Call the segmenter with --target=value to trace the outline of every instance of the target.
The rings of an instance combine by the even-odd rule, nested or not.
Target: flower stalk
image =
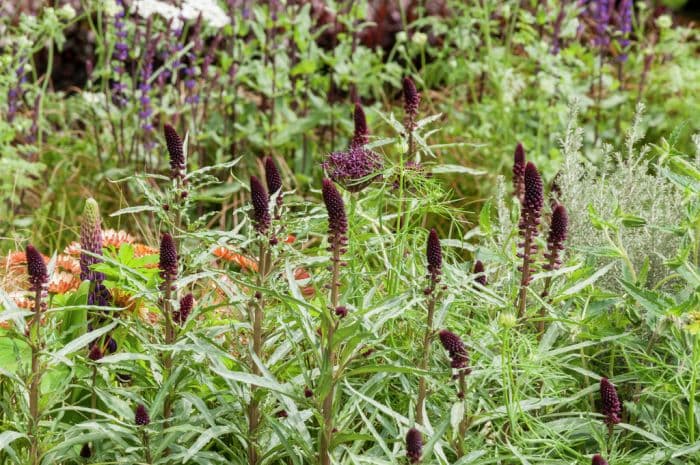
[[[544,255],[548,262],[542,267],[549,272],[558,269],[561,264],[560,253],[564,248],[564,241],[566,240],[568,229],[568,215],[564,205],[558,204],[553,209],[549,232],[547,240],[547,253]],[[543,306],[540,311],[540,320],[538,323],[538,333],[544,334],[545,324],[544,320],[545,314],[545,307]],[[552,276],[546,278],[543,291],[540,295],[544,298],[548,296],[552,281]]]
[[[168,347],[175,342],[175,328],[173,320],[173,312],[172,301],[173,293],[176,289],[173,282],[177,279],[178,271],[178,255],[176,246],[173,237],[168,233],[164,233],[161,239],[160,250],[160,258],[159,263],[160,275],[163,280],[161,287],[163,292],[162,303],[162,309],[165,320],[165,343]],[[173,397],[172,386],[164,399],[163,415],[164,419],[164,428],[169,427],[169,420],[171,416]],[[172,353],[168,350],[163,356],[163,362],[166,380],[171,376],[173,363]]]
[[[535,255],[537,251],[537,246],[534,241],[537,237],[543,203],[543,184],[539,172],[533,163],[528,162],[524,171],[524,192],[519,227],[522,241],[519,245],[523,250],[517,255],[524,261],[519,269],[521,273],[521,280],[518,301],[518,317],[522,318],[525,314],[528,287],[532,279],[531,274]]]

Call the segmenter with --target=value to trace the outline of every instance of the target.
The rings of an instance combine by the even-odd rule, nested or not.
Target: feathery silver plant
[[[683,194],[660,173],[657,165],[652,165],[647,159],[649,146],[635,147],[643,135],[641,125],[644,108],[643,104],[638,105],[634,122],[626,138],[625,153],[613,152],[609,146],[605,148],[603,166],[597,169],[581,155],[583,130],[577,126],[578,107],[575,101],[571,106],[570,119],[565,136],[561,143],[563,155],[563,162],[559,180],[562,192],[562,203],[566,205],[570,216],[570,237],[568,243],[572,249],[610,247],[609,238],[617,241],[624,250],[635,271],[639,271],[648,257],[650,261],[649,284],[654,284],[670,274],[670,270],[663,265],[665,259],[675,254],[681,239],[669,231],[682,220],[681,202]],[[643,218],[646,223],[633,227],[620,225],[618,237],[596,228],[591,220],[590,211],[605,220],[614,220],[618,211]],[[620,276],[618,272],[608,274],[598,282],[610,289],[619,289],[619,284],[613,276]],[[611,259],[599,257],[598,264],[602,266]]]

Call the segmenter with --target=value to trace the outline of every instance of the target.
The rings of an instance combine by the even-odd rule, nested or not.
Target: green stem
[[[428,310],[426,326],[423,342],[422,355],[419,367],[423,372],[427,369],[430,352],[430,345],[433,334],[433,326],[434,312],[437,298],[436,293],[436,283],[434,279],[431,283],[431,289],[430,298],[428,304]],[[416,423],[423,425],[423,415],[425,400],[427,393],[427,389],[425,376],[421,375],[419,379],[419,391],[416,406]]]
[[[41,326],[42,308],[41,297],[42,299],[42,289],[38,288],[35,292],[35,300],[34,315],[30,321],[28,330],[30,339],[29,344],[31,348],[31,364],[29,398],[30,422],[29,427],[30,445],[31,449],[30,456],[32,465],[40,465],[41,459],[41,450],[37,433],[40,416],[39,407],[40,390],[42,373],[39,356],[41,348],[40,330]]]

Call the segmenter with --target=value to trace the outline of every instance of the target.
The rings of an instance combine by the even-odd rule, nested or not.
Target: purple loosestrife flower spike
[[[434,281],[441,274],[442,262],[442,255],[439,237],[435,229],[431,229],[428,236],[426,253],[428,265],[428,271]]]
[[[568,223],[568,215],[564,206],[559,204],[553,210],[549,233],[547,240],[548,252],[545,256],[551,262],[543,267],[548,270],[557,269],[561,263],[559,259],[559,251],[563,250],[564,248],[563,244],[567,237]]]
[[[420,96],[413,81],[412,81],[410,77],[405,77],[403,80],[403,86],[404,108],[406,114],[409,127],[407,129],[411,130],[415,129],[415,119],[418,114],[418,109],[420,102]]]
[[[600,382],[600,390],[602,405],[602,413],[606,416],[605,423],[609,425],[619,424],[621,420],[620,416],[621,414],[621,405],[614,385],[606,378],[602,378]]]
[[[524,148],[521,143],[517,144],[514,154],[514,161],[512,170],[513,174],[513,185],[515,196],[522,202],[524,194],[524,179],[526,160]]]
[[[138,426],[147,426],[150,422],[150,418],[148,412],[146,408],[143,404],[139,404],[135,410],[135,424]]]
[[[193,308],[194,304],[194,299],[193,294],[189,293],[180,300],[179,307],[178,311],[174,312],[173,317],[174,322],[179,325],[183,325],[187,320]]]
[[[608,465],[608,463],[601,455],[597,454],[593,456],[592,461],[592,465]]]
[[[27,269],[32,291],[40,291],[48,282],[48,271],[43,257],[33,245],[28,245],[25,252],[27,263]]]
[[[361,147],[367,144],[369,132],[365,114],[363,109],[359,103],[356,103],[354,110],[354,132],[350,148]]]
[[[348,226],[344,202],[341,195],[333,183],[330,179],[324,179],[322,189],[323,198],[328,213],[329,233],[331,243],[339,242],[344,244]]]
[[[422,449],[422,435],[416,428],[411,428],[408,432],[406,436],[406,454],[411,464],[419,463],[421,459]]]
[[[162,236],[160,246],[160,251],[159,268],[163,279],[167,281],[172,281],[177,278],[178,270],[178,256],[176,247],[172,236],[168,233],[164,233]]]
[[[180,178],[184,177],[186,167],[185,162],[184,148],[182,140],[173,127],[169,124],[164,124],[164,133],[166,141],[166,145],[170,156],[171,176],[173,178]]]
[[[477,275],[474,280],[482,286],[486,286],[487,284],[487,279],[484,273],[484,267],[483,263],[479,260],[477,260],[474,265],[473,274]]]
[[[439,337],[443,347],[447,350],[451,360],[451,364],[452,368],[461,369],[466,369],[469,361],[468,353],[460,337],[448,330],[444,329],[439,332]],[[470,369],[465,371],[469,373]]]
[[[271,222],[271,218],[269,210],[269,196],[265,188],[259,179],[255,176],[251,176],[250,181],[251,195],[251,199],[253,207],[253,215],[254,227],[260,234],[264,235],[268,232]]]

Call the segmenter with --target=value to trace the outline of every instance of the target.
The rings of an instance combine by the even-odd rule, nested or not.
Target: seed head
[[[260,234],[265,235],[269,229],[271,222],[271,218],[269,210],[269,196],[263,185],[256,176],[251,176],[250,181],[251,195],[251,199],[253,207],[253,219],[255,228]]]
[[[411,428],[408,432],[406,436],[406,444],[407,456],[411,464],[419,463],[421,459],[422,449],[422,435],[416,428]]]
[[[536,167],[532,162],[528,162],[525,168],[524,177],[524,184],[525,186],[523,203],[525,208],[529,209],[534,216],[539,217],[539,215],[543,205],[543,185],[541,177]]]
[[[135,410],[135,424],[138,426],[147,426],[150,422],[150,418],[148,412],[146,408],[143,404],[138,404]]]
[[[485,274],[484,273],[484,267],[483,263],[479,260],[477,260],[474,265],[473,273],[476,275],[475,280],[478,283],[483,286],[487,286],[487,279]]]
[[[173,314],[173,320],[177,325],[183,325],[187,320],[193,308],[194,302],[194,298],[192,292],[183,297],[180,301],[179,305],[179,309]]]
[[[350,144],[351,148],[360,147],[367,144],[369,132],[365,114],[363,109],[359,103],[356,103],[354,111],[354,134]]]
[[[452,368],[461,369],[466,368],[469,361],[468,353],[460,337],[446,329],[444,329],[439,332],[439,337],[443,347],[447,350],[451,360],[451,364]]]
[[[420,94],[418,93],[414,83],[410,77],[404,77],[403,83],[404,109],[411,126],[415,124],[415,119],[418,113],[418,109],[420,102]],[[407,129],[415,129],[411,127]]]
[[[159,267],[161,272],[161,277],[167,281],[172,281],[177,278],[178,270],[178,256],[176,247],[172,236],[168,233],[164,233],[161,238]]]
[[[614,385],[606,378],[602,378],[600,382],[600,392],[602,404],[602,413],[606,416],[605,423],[609,425],[620,423],[621,419],[620,417],[621,413],[621,405]]]
[[[593,456],[592,461],[592,465],[608,465],[608,463],[601,455],[597,454]]]
[[[442,256],[440,242],[438,235],[435,229],[431,229],[428,236],[427,245],[427,254],[428,270],[431,276],[435,278],[441,273],[442,261]]]
[[[323,180],[322,192],[325,205],[328,213],[329,231],[329,241],[332,247],[342,247],[346,240],[345,235],[347,232],[347,220],[344,203],[341,195],[331,180],[327,178]]]
[[[267,187],[270,195],[272,195],[279,191],[282,187],[282,181],[280,173],[277,167],[272,158],[268,156],[265,159],[265,172]],[[278,196],[278,206],[281,202],[281,196]]]
[[[184,177],[186,167],[185,164],[183,141],[177,133],[175,129],[169,124],[164,124],[164,132],[166,141],[166,145],[170,156],[171,178]]]
[[[48,271],[43,257],[33,245],[28,245],[25,252],[27,263],[27,268],[31,290],[36,291],[41,290],[48,282]]]

